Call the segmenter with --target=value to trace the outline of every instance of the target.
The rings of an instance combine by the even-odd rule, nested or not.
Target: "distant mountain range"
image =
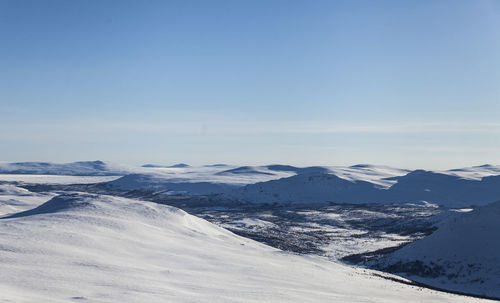
[[[97,160],[99,161],[87,161],[59,164],[61,163],[39,162],[24,162],[4,163],[0,163],[0,174],[34,174],[57,175],[88,176],[100,176],[123,175],[130,173],[133,169],[132,167],[105,162]]]
[[[331,173],[308,173],[298,174],[292,177],[246,185],[227,194],[241,200],[264,203],[285,202],[306,202],[310,203],[319,202],[350,203],[383,203],[406,202],[411,203],[428,202],[450,207],[465,207],[475,205],[482,205],[496,201],[500,199],[500,176],[486,176],[480,179],[468,179],[454,175],[420,170],[416,170],[402,176],[392,177],[386,180],[395,181],[390,187],[383,188],[372,182],[361,180],[348,180]]]
[[[0,163],[0,174],[38,174],[90,176],[103,176],[114,175],[123,177],[116,180],[108,182],[108,186],[129,190],[145,189],[192,195],[218,195],[223,199],[247,203],[396,203],[400,202],[411,203],[427,202],[455,208],[487,204],[500,199],[500,166],[486,165],[442,171],[411,170],[364,164],[346,167],[330,166],[298,167],[287,165],[247,166],[216,165],[193,167],[182,163],[166,167],[151,164],[138,167],[119,165],[101,161],[60,164],[37,162]]]

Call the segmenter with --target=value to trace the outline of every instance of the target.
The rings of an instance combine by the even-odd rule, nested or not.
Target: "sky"
[[[252,0],[248,1],[50,1],[0,0],[0,161],[41,161],[64,162],[99,159],[128,164],[171,164],[181,162],[197,165],[216,163],[250,165],[278,163],[298,165],[349,165],[361,163],[381,164],[407,168],[443,169],[485,164],[500,164],[500,0],[345,1]]]

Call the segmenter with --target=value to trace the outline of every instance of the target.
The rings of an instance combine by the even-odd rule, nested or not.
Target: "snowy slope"
[[[15,213],[33,208],[47,201],[55,195],[50,193],[34,193],[22,188],[13,185],[7,184],[0,184],[0,216]]]
[[[276,180],[248,185],[240,189],[235,190],[227,195],[235,199],[255,203],[296,202],[314,203],[323,202],[358,203],[369,203],[378,201],[379,190],[374,183],[363,181],[350,181],[329,173],[312,173],[310,174],[299,174],[292,177]]]
[[[403,176],[412,171],[411,170],[395,168],[387,166],[377,165],[360,164],[347,167],[329,167],[330,172],[343,179],[354,182],[358,181],[362,181],[369,182],[375,184],[379,188],[388,188],[397,182],[396,177]]]
[[[34,209],[0,220],[0,301],[25,302],[66,302],[74,300],[87,300],[94,302],[324,302],[478,302],[482,300],[414,288],[367,275],[368,271],[363,271],[317,258],[292,255],[237,236],[225,230],[173,207],[129,199],[73,193],[58,196]]]
[[[500,298],[500,201],[492,204],[478,208],[474,211],[457,216],[440,226],[438,230],[428,237],[410,244],[383,259],[380,263],[380,267],[395,272],[400,272],[417,281],[447,289],[462,291],[476,294],[492,296]]]
[[[454,175],[462,178],[479,180],[484,177],[500,175],[500,166],[496,165],[485,164],[485,165],[464,168],[447,170],[443,171],[436,171],[444,174]]]
[[[414,202],[425,201],[451,207],[465,207],[475,205],[483,205],[497,201],[500,197],[500,176],[486,176],[480,179],[468,179],[453,175],[439,173],[421,170],[416,170],[402,177],[397,177],[397,183],[392,186],[388,191],[388,199],[394,201],[405,201]]]

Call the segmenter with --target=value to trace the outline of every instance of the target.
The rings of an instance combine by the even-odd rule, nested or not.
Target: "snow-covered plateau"
[[[99,161],[61,164],[30,162],[0,164],[0,302],[61,302],[84,300],[92,302],[253,302],[477,302],[500,297],[500,219],[500,167],[489,165],[443,171],[408,170],[374,165],[296,167],[287,165],[245,166],[241,167],[221,164],[193,167],[185,164],[128,166]]]

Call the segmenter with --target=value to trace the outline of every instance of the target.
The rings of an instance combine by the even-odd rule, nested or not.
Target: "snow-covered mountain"
[[[387,199],[390,201],[400,201],[405,200],[411,202],[425,201],[451,207],[464,207],[478,205],[483,205],[497,201],[500,197],[500,175],[489,176],[485,176],[480,179],[476,178],[467,178],[451,174],[446,174],[420,170],[416,170],[404,176],[396,178],[397,182],[388,191]]]
[[[154,168],[183,168],[190,167],[190,165],[183,163],[177,163],[179,164],[170,165],[166,165],[150,164],[146,164],[141,166],[141,167]]]
[[[340,203],[386,203],[409,202],[414,203],[427,202],[454,208],[467,207],[477,205],[484,205],[500,199],[500,176],[496,175],[491,176],[487,174],[481,178],[466,178],[458,175],[419,170],[412,171],[402,176],[388,177],[381,177],[381,174],[367,174],[363,172],[347,175],[351,177],[346,179],[346,173],[342,174],[338,171],[300,173],[291,177],[252,184],[234,190],[227,194],[233,199],[247,201],[253,203],[280,203],[284,202],[313,203],[331,202]],[[383,182],[392,183],[382,187]]]
[[[344,203],[371,203],[379,201],[379,190],[375,184],[365,181],[350,181],[329,173],[305,173],[286,178],[253,184],[248,185],[242,188],[238,188],[227,195],[236,200],[243,200],[252,203],[274,203],[287,202],[310,203],[335,202]]]
[[[353,181],[361,181],[368,182],[378,188],[385,188],[397,182],[389,178],[406,174],[409,171],[382,166],[373,166],[363,165],[348,167],[331,167],[321,166],[305,167],[301,168],[287,165],[245,166],[240,167],[225,165],[211,165],[213,166],[175,168],[155,167],[150,170],[130,175],[109,183],[112,186],[125,189],[130,189],[153,188],[169,190],[176,183],[190,183],[192,188],[197,188],[196,183],[203,183],[205,187],[207,183],[211,183],[222,189],[219,193],[227,193],[227,188],[240,187],[247,185],[283,179],[296,176],[322,175],[339,176],[340,180]],[[231,186],[222,186],[220,185],[233,185]]]
[[[500,201],[486,206],[480,207],[471,212],[459,215],[441,225],[437,231],[425,238],[412,243],[378,261],[377,267],[393,272],[402,274],[414,280],[438,287],[459,291],[500,298]]]
[[[32,162],[0,164],[0,173],[39,174],[90,176],[101,176],[114,175],[123,177],[107,182],[108,187],[125,190],[151,190],[190,195],[209,195],[218,194],[224,201],[233,200],[239,203],[326,203],[330,202],[341,203],[417,203],[426,202],[454,208],[488,204],[500,199],[500,166],[487,165],[443,171],[408,170],[389,167],[363,164],[346,167],[336,166],[298,167],[287,165],[246,166],[214,165],[197,167],[181,164],[165,167],[154,165],[142,167],[123,166],[100,161],[57,164]]]
[[[88,300],[92,302],[261,302],[477,302],[481,300],[411,287],[373,276],[367,271],[327,261],[318,257],[308,257],[289,254],[235,235],[202,219],[190,215],[176,208],[143,201],[106,196],[66,192],[33,209],[8,216],[0,219],[0,300],[16,302],[66,302],[76,300]]]
[[[124,175],[132,172],[136,170],[134,167],[116,164],[108,162],[98,161],[81,161],[83,162],[64,163],[34,162],[1,163],[0,164],[0,174],[27,174],[50,175],[63,175],[86,176],[103,176]]]

